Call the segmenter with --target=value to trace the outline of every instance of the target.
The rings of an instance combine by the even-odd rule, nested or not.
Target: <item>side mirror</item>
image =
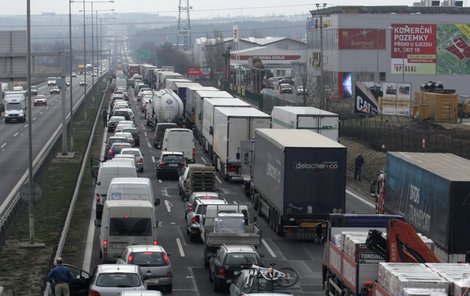
[[[160,204],[160,198],[156,198],[155,201],[155,206],[159,206]]]

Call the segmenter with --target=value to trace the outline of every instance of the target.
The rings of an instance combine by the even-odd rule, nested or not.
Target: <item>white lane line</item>
[[[144,132],[144,135],[147,139],[148,137],[147,132]]]
[[[38,114],[41,115],[45,113],[42,111]]]
[[[157,180],[159,181],[157,182],[162,183],[162,180],[160,179]]]
[[[238,204],[237,201],[234,200],[233,202],[234,204]]]
[[[359,201],[360,201],[368,206],[372,208],[375,208],[375,204],[372,203],[368,201],[354,193],[348,190],[346,190],[346,193],[350,194],[352,197]]]
[[[178,238],[176,238],[176,241],[180,255],[181,257],[185,257],[185,255],[182,244],[181,245],[181,240]]]
[[[171,209],[169,200],[167,200],[165,199],[164,201],[166,208],[169,213],[171,213]]]
[[[26,124],[25,123],[24,128],[27,128],[28,126],[28,124]]]
[[[6,143],[5,143],[1,145],[0,148],[1,149],[2,149],[8,144]]]
[[[82,268],[84,270],[89,271],[91,267],[91,263],[92,253],[93,247],[94,233],[96,229],[94,223],[96,216],[96,200],[97,199],[93,198],[92,209],[91,217],[90,218],[88,228],[86,243],[85,251]],[[96,191],[95,194],[96,196]]]
[[[156,161],[154,156],[151,156],[153,164],[154,162],[154,165]]]
[[[147,146],[150,148],[152,148],[152,146],[150,142],[148,140],[147,142]]]
[[[264,239],[260,240],[262,241],[262,243],[273,258],[276,258],[277,257],[273,250],[271,248]]]
[[[201,156],[201,158],[204,164],[207,164],[207,162],[203,156]]]
[[[145,130],[145,127],[143,123],[141,123],[142,128]]]
[[[34,121],[38,118],[36,117],[34,117],[33,120]]]
[[[215,176],[217,181],[221,184],[222,184],[222,182],[218,176],[217,175]]]
[[[15,132],[17,133],[13,134],[13,137],[16,137],[19,133],[20,132]]]

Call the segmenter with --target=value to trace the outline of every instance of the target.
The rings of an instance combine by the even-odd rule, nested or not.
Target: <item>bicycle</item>
[[[252,264],[249,270],[249,275],[245,284],[249,289],[248,293],[252,292],[255,288],[256,285],[255,280],[259,279],[262,277],[267,281],[271,283],[271,289],[273,289],[273,284],[275,283],[281,287],[286,288],[294,286],[298,282],[299,278],[298,273],[294,269],[286,267],[277,270],[273,268],[274,264],[270,264],[270,268],[266,268]]]

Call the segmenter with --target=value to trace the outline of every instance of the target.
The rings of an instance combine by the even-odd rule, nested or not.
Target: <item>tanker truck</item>
[[[157,123],[166,122],[173,122],[177,123],[181,122],[183,113],[183,104],[180,98],[173,91],[166,89],[162,89],[164,90],[157,91],[152,99],[151,104],[150,113],[152,114],[147,114],[147,124],[155,128]]]

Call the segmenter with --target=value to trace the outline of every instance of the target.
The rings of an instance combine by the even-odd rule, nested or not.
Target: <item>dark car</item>
[[[260,266],[262,265],[261,258],[252,245],[222,245],[219,249],[214,257],[211,257],[209,264],[209,279],[214,282],[214,291],[218,291],[229,286],[240,273],[243,269],[249,269],[254,264]]]
[[[123,121],[127,119],[123,116],[110,116],[112,117],[108,120],[107,125],[108,132],[110,132],[114,131],[117,125],[120,121]]]
[[[156,162],[156,175],[159,180],[164,176],[171,175],[177,177],[180,171],[186,164],[183,152],[165,152],[167,151],[161,153],[160,159]]]
[[[107,155],[107,159],[112,159],[115,155],[120,154],[122,149],[127,148],[131,148],[131,144],[127,142],[118,142],[112,144],[110,149],[108,151]]]

